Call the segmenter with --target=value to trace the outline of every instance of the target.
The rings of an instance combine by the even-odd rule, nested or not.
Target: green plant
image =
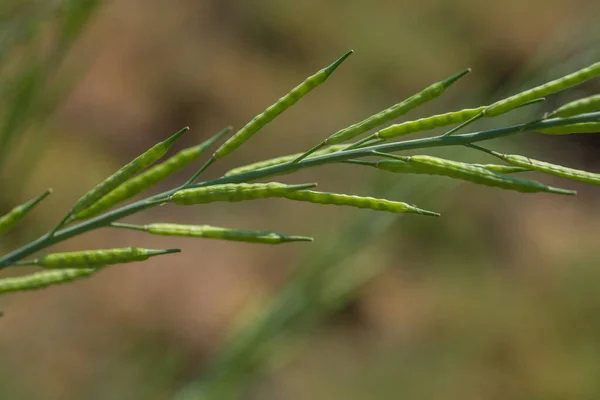
[[[459,128],[467,125],[473,118],[444,134],[426,138],[389,142],[375,133],[369,137],[378,138],[377,142],[370,144],[364,140],[312,154],[329,142],[326,140],[298,157],[288,157],[241,169],[212,180],[195,183],[200,174],[217,160],[230,152],[221,149],[237,148],[270,121],[331,74],[350,53],[347,53],[332,65],[318,72],[266,110],[216,150],[213,156],[185,184],[119,207],[119,203],[150,187],[200,156],[227,131],[220,132],[205,143],[177,154],[152,169],[147,169],[167,152],[172,143],[188,129],[181,130],[166,140],[154,146],[107,178],[81,197],[56,227],[40,237],[0,257],[0,268],[31,263],[26,258],[55,244],[86,232],[105,227],[126,227],[115,223],[125,217],[165,203],[185,205],[221,201],[235,201],[277,197],[323,204],[343,205],[392,212],[410,212],[427,215],[439,215],[407,204],[388,200],[306,190],[317,184],[247,183],[331,163],[348,163],[360,165],[359,158],[378,157],[394,158],[401,170],[409,168],[411,172],[441,175],[480,184],[527,192],[541,191],[574,195],[573,191],[548,187],[536,181],[512,177],[499,172],[475,165],[425,156],[401,157],[389,153],[401,151],[449,146],[465,146],[476,147],[476,143],[528,131],[543,132],[548,129],[600,122],[600,112],[577,114],[563,118],[539,118],[530,122],[483,131],[451,136]],[[477,108],[479,113],[474,117],[499,115],[498,107],[511,109],[543,100],[536,98],[538,92],[546,95],[562,90],[600,74],[598,63],[579,71],[499,101],[489,106]],[[364,126],[358,132],[364,133],[389,121],[390,115],[397,116],[397,109],[401,109],[402,113],[442,94],[450,85],[466,74],[467,71],[432,85],[405,101],[352,126]],[[53,267],[72,267],[72,261],[93,253],[94,268],[129,260],[121,257],[111,258],[103,255],[117,254],[122,255],[123,249],[89,250],[68,257],[63,254],[48,254],[39,258],[55,260]],[[517,166],[553,174],[564,167],[541,168],[520,162]],[[352,135],[332,134],[336,144],[356,136],[354,130]],[[18,208],[20,219],[39,199]],[[85,212],[95,208],[112,210],[96,216],[97,212]],[[560,177],[578,179],[581,175],[561,173]],[[188,226],[179,230],[197,233],[197,228]],[[169,235],[174,233],[156,229],[151,233]],[[169,251],[151,251],[153,255],[173,253]],[[34,279],[30,289],[41,287]],[[74,275],[65,275],[65,281],[74,280]],[[463,110],[456,115],[471,115]],[[183,156],[192,150],[194,157]],[[253,236],[261,236],[264,232],[259,230]],[[382,162],[375,162],[374,166],[383,166]],[[151,170],[153,179],[146,179]],[[52,283],[61,283],[54,276]],[[29,288],[21,285],[22,291]],[[588,183],[596,182],[587,178]],[[457,121],[443,119],[451,123]]]

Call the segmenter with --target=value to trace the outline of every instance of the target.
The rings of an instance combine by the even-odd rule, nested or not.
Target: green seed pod
[[[485,116],[490,117],[494,117],[505,113],[526,103],[549,95],[579,84],[590,79],[600,75],[600,61],[580,70],[573,73],[520,93],[494,103],[487,108],[484,112]]]
[[[97,201],[126,181],[140,171],[144,169],[162,157],[180,136],[189,130],[187,126],[166,140],[157,144],[124,166],[80,198],[71,210],[71,214],[75,214],[91,206]]]
[[[304,153],[297,153],[295,154],[287,155],[271,159],[261,161],[239,167],[232,169],[225,173],[226,177],[240,174],[276,165],[285,163],[294,160]],[[330,146],[321,150],[314,152],[311,157],[315,157],[336,152],[344,149],[348,145],[333,145],[335,146]]]
[[[563,118],[569,117],[580,114],[592,112],[600,110],[600,94],[594,95],[584,98],[573,101],[562,106],[548,115],[547,118],[552,118],[556,117]]]
[[[264,198],[284,197],[289,193],[299,190],[316,187],[314,183],[309,184],[289,185],[273,182],[267,183],[250,183],[224,184],[180,190],[171,195],[168,201],[179,205],[192,205],[223,201],[230,202],[234,202]]]
[[[501,188],[526,193],[544,192],[568,195],[573,195],[577,193],[574,191],[551,187],[536,181],[517,178],[495,172],[466,163],[458,162],[430,156],[420,155],[399,158],[408,163],[415,169],[410,172],[432,175],[440,175],[488,186]]]
[[[53,191],[49,188],[47,191],[33,199],[29,200],[29,201],[14,208],[6,214],[0,217],[0,235],[4,234],[11,229],[16,225],[39,203],[49,195]]]
[[[293,200],[329,205],[348,206],[395,213],[412,213],[433,216],[439,216],[439,213],[421,209],[405,203],[370,197],[363,197],[359,196],[306,190],[298,190],[300,191],[290,192],[283,197]]]
[[[338,144],[356,137],[378,126],[380,126],[400,116],[417,107],[442,95],[446,90],[450,86],[466,74],[470,72],[470,68],[464,71],[442,81],[434,83],[418,93],[401,102],[390,107],[362,121],[341,130],[335,133],[325,140],[325,144]]]
[[[583,182],[591,184],[600,185],[600,174],[566,167],[541,161],[518,155],[510,155],[493,152],[490,153],[515,166],[520,167],[528,168],[535,171],[571,180]]]
[[[34,260],[19,262],[18,265],[36,265],[48,268],[96,268],[108,265],[126,263],[146,260],[151,257],[166,254],[176,253],[180,251],[179,249],[158,250],[138,248],[115,248],[117,249],[94,250],[60,253],[52,253]]]
[[[142,226],[117,223],[113,223],[111,226],[119,228],[138,230],[156,235],[171,236],[195,237],[219,239],[232,241],[256,243],[271,244],[279,244],[291,242],[306,241],[314,241],[311,237],[285,235],[277,232],[269,231],[257,231],[225,228],[207,225],[186,225],[167,223],[154,223]]]
[[[410,163],[399,160],[380,160],[376,162],[369,162],[354,160],[352,160],[352,163],[372,166],[373,167],[390,172],[399,173],[420,173],[418,168],[413,167]],[[529,171],[530,169],[522,167],[518,167],[510,165],[480,164],[467,164],[475,167],[482,168],[492,172],[503,174],[508,174]]]
[[[75,269],[66,269],[51,271],[45,271],[23,276],[6,278],[0,280],[0,293],[41,289],[53,285],[65,283],[78,279],[88,277],[97,272],[97,268],[77,268]]]
[[[600,132],[600,122],[589,122],[585,123],[578,123],[567,125],[559,126],[536,130],[540,133],[554,135],[560,135],[580,133],[596,133]]]
[[[479,114],[486,109],[486,106],[482,106],[474,109],[465,109],[458,111],[441,114],[412,121],[408,121],[400,124],[392,125],[374,134],[372,138],[379,138],[388,140],[413,133],[430,130],[455,124],[463,123]]]
[[[354,51],[349,51],[329,66],[322,69],[307,79],[260,114],[255,117],[221,146],[213,155],[214,159],[222,158],[230,154],[248,140],[261,129],[297,102],[320,84],[324,83],[337,67],[351,55]]]
[[[485,164],[472,164],[475,166],[483,168],[488,170],[494,172],[502,174],[509,174],[530,171],[530,168],[522,167],[507,165]]]
[[[73,220],[78,220],[87,219],[97,215],[105,211],[122,202],[131,198],[186,167],[191,163],[198,159],[209,148],[217,141],[229,132],[231,128],[226,128],[207,140],[200,144],[183,150],[166,160],[166,161],[155,166],[128,180],[113,190],[89,207],[77,213],[73,216]]]

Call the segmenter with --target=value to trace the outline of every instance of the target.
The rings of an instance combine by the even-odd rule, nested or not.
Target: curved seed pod
[[[388,140],[394,138],[410,134],[411,133],[425,131],[447,126],[464,122],[476,116],[486,109],[486,106],[482,106],[474,109],[465,109],[458,111],[441,114],[412,121],[408,121],[400,124],[392,125],[375,133],[373,137],[380,138]]]
[[[548,115],[547,117],[550,118],[557,117],[564,118],[580,114],[592,112],[600,110],[600,94],[594,95],[584,98],[573,101],[562,106]]]
[[[208,203],[222,201],[233,202],[263,198],[283,197],[287,194],[295,191],[314,187],[317,185],[313,183],[308,184],[290,185],[274,182],[267,183],[250,183],[228,184],[222,184],[210,186],[179,190],[169,197],[168,201],[180,205],[191,205]]]
[[[370,197],[362,197],[360,196],[305,190],[287,193],[284,197],[288,199],[327,205],[349,206],[359,208],[364,208],[379,211],[383,211],[397,213],[412,213],[433,216],[439,216],[440,214],[430,211],[421,209],[411,205],[401,202],[387,200]]]
[[[353,163],[368,165],[383,170],[396,173],[420,173],[418,168],[413,167],[410,163],[399,160],[382,160],[375,162],[367,162],[361,161],[359,162],[353,161]],[[509,165],[481,164],[466,164],[476,167],[485,169],[489,171],[502,174],[506,174],[530,171],[530,169],[524,167]]]
[[[469,164],[430,156],[418,155],[416,156],[400,157],[415,169],[410,172],[432,175],[439,175],[472,182],[478,184],[526,193],[544,192],[568,195],[573,195],[577,193],[574,191],[551,187],[536,181],[523,179],[505,175]]]
[[[4,234],[11,229],[23,218],[40,202],[48,196],[53,191],[49,188],[47,191],[33,199],[12,209],[6,214],[0,217],[0,235]]]
[[[515,166],[507,165],[485,164],[472,164],[474,165],[488,170],[494,172],[502,174],[509,174],[523,172],[531,171],[531,169],[524,167]]]
[[[48,268],[98,268],[106,265],[126,263],[146,260],[151,257],[166,254],[176,253],[180,251],[179,249],[158,250],[138,248],[115,248],[117,249],[93,250],[59,253],[52,253],[37,259],[20,262],[17,265],[36,265]]]
[[[531,101],[563,90],[576,85],[600,75],[600,61],[587,67],[565,76],[528,90],[499,101],[492,104],[484,111],[484,115],[488,117],[492,117],[500,115]]]
[[[80,198],[71,210],[71,214],[75,214],[84,209],[90,206],[137,173],[152,164],[163,156],[174,143],[181,135],[189,130],[187,126],[164,141],[157,144],[124,166]]]
[[[230,154],[248,140],[261,129],[297,102],[303,97],[319,85],[325,82],[330,75],[354,52],[349,51],[329,66],[322,69],[307,79],[260,114],[255,117],[221,146],[217,150],[212,157],[216,159],[222,158]]]
[[[44,288],[53,285],[65,283],[78,279],[88,277],[97,272],[97,268],[78,268],[74,269],[66,269],[51,271],[45,271],[23,276],[6,278],[0,280],[0,293],[4,293],[18,291],[34,290]]]
[[[595,133],[600,132],[600,122],[589,122],[585,123],[579,123],[548,128],[536,130],[540,133],[555,135],[559,135],[581,133]]]
[[[446,90],[450,86],[466,74],[470,72],[470,68],[464,71],[442,81],[434,83],[418,93],[401,102],[390,107],[360,122],[354,124],[335,133],[325,140],[325,144],[338,144],[356,137],[372,129],[398,117],[417,107],[442,95]]]
[[[294,160],[304,153],[297,153],[295,154],[287,155],[257,162],[232,169],[226,172],[224,176],[228,176],[237,175],[251,171],[272,166],[285,163]],[[315,152],[308,158],[310,158],[332,153],[339,151],[348,146],[346,145],[334,145]]]
[[[207,225],[185,225],[169,223],[154,223],[142,226],[117,223],[113,223],[111,226],[119,228],[138,230],[156,235],[171,236],[194,237],[209,238],[243,242],[270,244],[279,244],[291,242],[306,241],[313,241],[313,238],[309,237],[290,235],[286,235],[272,231],[260,231],[236,229],[225,228]]]
[[[155,166],[128,180],[113,190],[89,207],[77,213],[73,216],[73,220],[80,220],[90,218],[99,214],[111,208],[121,202],[129,199],[140,193],[184,168],[191,163],[198,159],[209,148],[217,141],[229,132],[231,128],[226,128],[207,140],[198,145],[183,150],[166,160],[166,161]]]
[[[600,185],[600,174],[571,168],[545,162],[518,155],[513,155],[503,154],[491,151],[490,153],[515,166],[519,167],[523,167],[546,174],[577,181],[598,185]]]

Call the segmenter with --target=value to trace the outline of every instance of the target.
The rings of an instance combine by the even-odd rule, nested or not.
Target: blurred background
[[[577,198],[513,193],[436,178],[389,175],[351,165],[332,165],[281,178],[292,183],[318,181],[322,190],[389,197],[441,212],[442,218],[383,215],[368,210],[342,209],[275,200],[181,208],[162,207],[129,217],[127,223],[182,222],[313,235],[317,241],[273,247],[220,241],[156,237],[128,231],[102,229],[57,245],[55,251],[131,246],[184,249],[182,253],[137,264],[111,267],[88,280],[35,292],[3,296],[0,300],[0,397],[4,399],[399,399],[599,399],[600,367],[599,215],[595,212],[600,193],[597,188],[543,177],[546,183],[579,190]],[[0,245],[2,254],[47,231],[84,192],[150,146],[187,125],[192,129],[177,145],[177,149],[196,144],[228,125],[238,128],[301,81],[351,48],[356,53],[324,84],[275,121],[233,155],[217,163],[204,176],[217,177],[231,167],[307,149],[335,131],[402,100],[430,84],[471,66],[474,71],[440,98],[407,115],[408,119],[485,104],[600,60],[600,10],[595,0],[544,0],[484,2],[469,0],[396,1],[136,0],[2,0],[0,10],[0,206],[1,212],[52,187],[55,193]],[[493,143],[493,147],[597,172],[600,140],[592,134],[563,137],[529,133]],[[600,92],[598,79],[498,119],[477,124],[473,129],[523,122],[579,96]],[[473,151],[449,149],[426,152],[460,160],[495,162]],[[193,168],[154,189],[166,190],[193,173]],[[3,276],[21,273],[6,269]]]

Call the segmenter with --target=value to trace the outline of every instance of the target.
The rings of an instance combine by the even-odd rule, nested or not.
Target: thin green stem
[[[334,163],[356,158],[372,156],[374,151],[385,152],[393,152],[447,146],[463,146],[471,143],[495,139],[522,132],[526,130],[534,130],[585,122],[600,122],[600,111],[566,118],[558,118],[548,119],[534,123],[519,124],[502,128],[454,136],[440,136],[380,144],[346,151],[342,151],[309,158],[297,163],[289,162],[259,169],[240,174],[220,178],[192,185],[184,186],[189,188],[228,183],[240,183],[288,173],[303,169],[330,163]],[[117,220],[155,206],[183,187],[179,187],[119,208],[73,226],[57,231],[53,236],[48,233],[33,241],[7,254],[0,258],[0,269],[10,265],[36,252],[73,237],[108,225]]]

